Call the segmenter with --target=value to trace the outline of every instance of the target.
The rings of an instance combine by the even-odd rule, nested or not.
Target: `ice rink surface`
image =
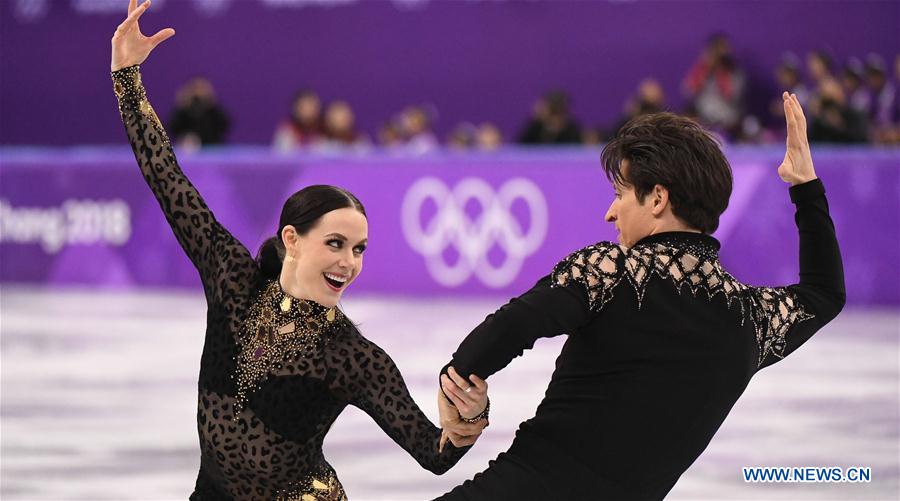
[[[205,325],[205,303],[201,294],[166,291],[131,293],[42,290],[4,287],[0,293],[0,348],[2,352],[0,497],[5,501],[32,499],[186,499],[192,489],[200,462],[196,427],[196,386]],[[668,499],[844,499],[897,500],[900,496],[900,312],[893,310],[847,310],[792,356],[757,375],[705,452],[682,477]],[[326,437],[325,452],[352,500],[420,500],[435,497],[485,468],[488,461],[507,448],[519,423],[532,415],[547,385],[564,338],[544,340],[489,381],[492,404],[491,425],[470,453],[448,473],[439,477],[422,469],[362,412],[349,406]],[[354,297],[351,293],[342,306],[366,336],[381,345],[398,364],[417,402],[435,420],[436,374],[461,339],[505,298],[458,299]],[[873,479],[868,483],[744,483],[741,466],[871,466]]]

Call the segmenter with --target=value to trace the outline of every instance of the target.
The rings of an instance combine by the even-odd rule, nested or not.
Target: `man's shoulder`
[[[575,284],[583,286],[588,292],[592,309],[599,309],[611,296],[611,291],[619,281],[622,275],[624,257],[627,252],[627,248],[608,241],[602,241],[587,246],[570,254],[556,265],[551,276],[551,287],[564,287]]]

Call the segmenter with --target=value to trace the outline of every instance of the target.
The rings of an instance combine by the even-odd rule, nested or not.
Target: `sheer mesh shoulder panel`
[[[613,298],[613,290],[622,278],[622,259],[625,252],[624,248],[610,242],[599,242],[573,253],[556,265],[551,276],[551,287],[563,287],[573,284],[580,284],[587,290],[589,299],[590,309],[595,312],[601,310],[606,303]]]
[[[716,255],[707,249],[684,246],[678,248],[667,245],[651,244],[636,246],[628,251],[625,260],[626,275],[635,290],[640,308],[648,280],[654,274],[673,283],[679,293],[686,289],[695,297],[703,290],[709,300],[722,294],[729,309],[735,303],[741,308],[741,325],[749,318],[753,327],[759,349],[758,366],[762,364],[764,358],[770,354],[782,359],[785,354],[785,336],[795,325],[814,317],[805,310],[794,292],[787,288],[751,287],[740,282],[723,269]]]
[[[143,86],[139,66],[133,66],[112,72],[112,77],[122,119],[138,164],[145,179],[159,203],[179,243],[200,274],[208,300],[218,302],[240,298],[249,293],[256,277],[256,264],[247,249],[236,240],[215,218],[196,189],[179,167],[169,140],[156,113],[150,104]]]

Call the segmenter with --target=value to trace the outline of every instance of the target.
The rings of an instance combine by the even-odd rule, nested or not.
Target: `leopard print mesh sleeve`
[[[454,466],[470,447],[457,448],[448,443],[440,454],[438,449],[442,429],[435,426],[415,403],[399,370],[387,353],[377,345],[358,334],[341,338],[340,346],[331,352],[337,354],[337,369],[334,375],[340,391],[344,393],[348,401],[368,414],[392,440],[405,450],[424,468],[436,474],[442,474]]]
[[[141,78],[140,67],[136,65],[112,72],[112,78],[121,116],[132,148],[144,178],[158,201],[179,243],[200,274],[208,299],[219,302],[233,294],[248,293],[253,282],[255,265],[249,251],[234,238],[216,219],[195,187],[184,174],[178,164],[168,137],[156,113],[148,100]]]

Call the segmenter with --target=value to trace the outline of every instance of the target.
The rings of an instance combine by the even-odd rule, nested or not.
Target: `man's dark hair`
[[[708,234],[714,233],[719,223],[719,217],[727,207],[733,184],[731,168],[714,137],[693,120],[669,113],[656,113],[636,117],[626,123],[603,149],[601,157],[606,176],[612,182],[633,187],[638,200],[641,204],[657,183],[667,189],[674,215],[690,226]],[[623,171],[622,160],[627,160],[628,168]]]

